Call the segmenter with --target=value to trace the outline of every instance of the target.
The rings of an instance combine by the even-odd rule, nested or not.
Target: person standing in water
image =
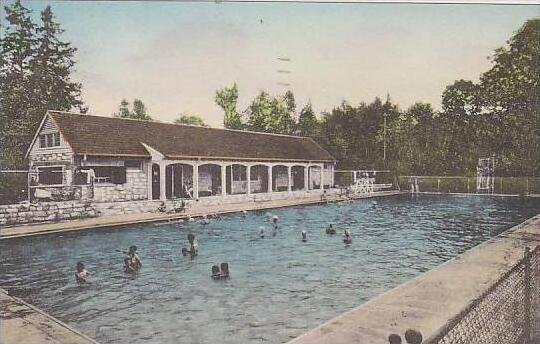
[[[88,283],[90,274],[85,268],[84,264],[82,262],[78,262],[76,266],[76,271],[75,276],[77,283],[81,284]]]
[[[348,229],[345,229],[344,231],[343,238],[343,242],[347,244],[351,244],[352,242],[352,238],[350,233]]]
[[[129,248],[127,255],[124,259],[124,267],[126,272],[136,272],[142,267],[142,263],[139,257],[136,252],[137,250],[137,246],[133,245],[129,247]]]
[[[303,229],[301,233],[302,237],[302,242],[307,242],[307,232],[304,230]]]
[[[185,248],[185,246],[182,250],[183,255],[186,256],[188,252],[192,258],[198,254],[198,244],[194,234],[190,233],[189,233],[187,237],[188,239],[188,248]]]

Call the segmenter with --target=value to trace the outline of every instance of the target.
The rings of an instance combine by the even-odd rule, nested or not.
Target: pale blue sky
[[[387,92],[404,109],[416,101],[430,102],[436,107],[440,107],[440,96],[445,86],[460,78],[476,80],[491,65],[487,59],[495,48],[501,46],[527,19],[540,15],[539,6],[388,4],[237,3],[124,2],[24,2],[24,4],[37,12],[49,3],[65,31],[64,38],[78,48],[76,78],[83,83],[84,98],[92,114],[109,115],[116,110],[121,98],[141,98],[147,105],[153,118],[170,122],[181,112],[197,114],[213,126],[222,126],[222,112],[214,103],[215,90],[236,81],[239,86],[241,111],[261,89],[276,94],[287,90],[277,82],[289,82],[300,106],[310,99],[317,111],[329,110],[344,99],[353,104],[371,100],[376,96],[385,97]],[[290,63],[277,61],[278,56],[290,57]],[[290,69],[292,74],[278,74],[277,69]]]

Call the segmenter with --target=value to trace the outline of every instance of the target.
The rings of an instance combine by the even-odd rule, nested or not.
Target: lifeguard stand
[[[494,193],[494,174],[495,160],[492,156],[491,158],[480,158],[478,162],[477,169],[477,193],[487,193],[491,194]]]

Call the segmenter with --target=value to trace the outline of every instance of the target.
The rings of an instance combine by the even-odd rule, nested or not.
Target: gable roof
[[[144,145],[149,146],[163,154],[166,158],[173,159],[192,158],[215,159],[296,161],[311,161],[326,162],[335,161],[335,158],[320,146],[312,138],[203,127],[156,122],[77,114],[57,111],[48,111],[47,115],[56,123],[61,133],[76,155],[111,156],[117,156],[150,158],[150,154]]]

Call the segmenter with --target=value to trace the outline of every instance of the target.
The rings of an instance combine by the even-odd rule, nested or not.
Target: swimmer
[[[331,223],[326,229],[326,234],[336,234],[336,230]]]
[[[243,217],[246,217],[247,215],[247,211],[246,210],[242,210],[242,212],[241,212]]]
[[[207,216],[208,215],[203,215],[201,222],[204,225],[206,225],[210,223],[210,221]]]
[[[279,218],[279,217],[275,215],[272,217],[272,221],[274,225],[274,227],[277,227],[277,225]]]
[[[182,254],[185,256],[189,253],[192,258],[198,254],[198,244],[194,234],[190,233],[189,233],[187,237],[188,239],[188,248],[184,247],[182,250]]]
[[[212,268],[212,273],[211,275],[212,279],[220,279],[221,277],[221,275],[219,267],[217,265],[213,265]]]
[[[301,233],[302,237],[302,241],[304,242],[307,242],[307,232],[304,230],[303,229]]]
[[[228,263],[224,262],[222,263],[221,264],[221,272],[220,277],[223,278],[229,278],[230,276],[229,270]]]
[[[137,250],[137,246],[133,245],[129,247],[127,254],[127,255],[124,259],[124,266],[125,272],[137,272],[142,266],[141,260],[140,259],[136,252]]]
[[[402,340],[400,336],[396,334],[390,334],[388,338],[390,344],[401,344],[402,342]]]
[[[187,220],[188,222],[192,222],[195,221],[194,218],[193,218],[190,216],[188,216]]]
[[[76,271],[75,275],[77,283],[81,284],[88,283],[90,274],[85,268],[84,264],[82,262],[78,262],[76,266]]]
[[[260,228],[259,226],[259,234],[260,238],[264,238],[265,236],[264,229],[265,228],[261,226]]]
[[[351,244],[352,242],[352,238],[350,233],[346,228],[344,231],[343,238],[343,242],[346,244]]]

